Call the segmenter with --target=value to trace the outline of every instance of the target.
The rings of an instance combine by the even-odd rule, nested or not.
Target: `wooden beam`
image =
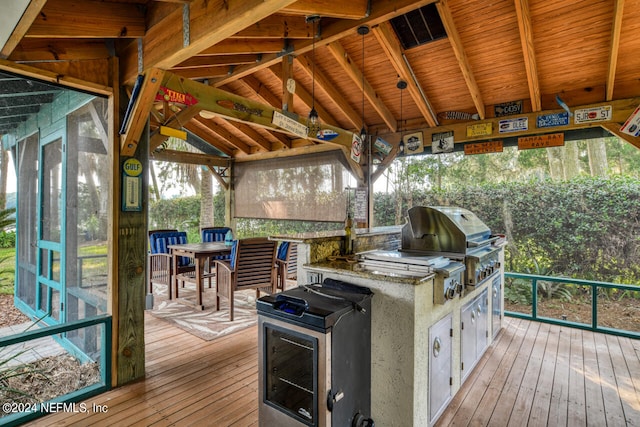
[[[292,112],[294,111],[294,96],[299,85],[296,84],[293,72],[293,57],[287,55],[282,58],[282,61],[280,67],[280,75],[276,77],[282,82],[282,102],[280,106],[284,110]],[[291,87],[292,84],[295,87]]]
[[[397,129],[397,122],[394,116],[384,104],[369,82],[363,78],[363,73],[353,62],[347,53],[339,42],[334,42],[326,46],[328,49],[345,72],[352,80],[359,89],[364,92],[365,97],[374,109],[381,117],[388,127],[394,131]],[[364,88],[363,86],[364,79]]]
[[[315,39],[315,47],[317,48],[339,40],[344,37],[355,34],[359,26],[364,25],[374,26],[421,7],[436,2],[436,0],[377,0],[366,18],[357,20],[340,19],[322,27],[321,37]],[[214,87],[220,87],[233,81],[253,73],[261,69],[267,68],[280,61],[281,53],[273,53],[264,56],[257,64],[236,67],[230,75],[213,82]],[[298,40],[291,47],[291,54],[300,55],[310,52],[313,48],[312,40]]]
[[[440,0],[436,5],[453,50],[458,62],[476,109],[481,119],[485,119],[485,105],[464,49],[462,42],[455,25],[448,5],[447,0]]]
[[[212,66],[210,67],[202,67],[179,69],[171,69],[172,72],[185,78],[192,79],[213,79],[228,75],[231,67],[229,66]]]
[[[533,28],[528,0],[515,0],[515,5],[522,47],[525,68],[526,70],[532,109],[535,112],[542,110],[541,101],[541,92],[538,75],[536,57],[533,39]]]
[[[374,35],[382,47],[394,68],[402,80],[407,81],[407,88],[410,95],[428,124],[433,127],[438,125],[437,119],[430,104],[407,62],[403,49],[393,31],[389,23],[383,23],[372,29]]]
[[[20,74],[26,77],[30,77],[36,79],[84,91],[88,91],[107,96],[114,94],[112,88],[107,85],[103,85],[84,80],[66,75],[27,65],[17,64],[8,60],[0,59],[0,71],[6,71]]]
[[[10,61],[22,62],[53,61],[75,61],[99,59],[106,59],[111,56],[104,41],[98,40],[84,40],[79,44],[77,40],[43,39],[23,39],[17,47],[16,47],[8,58]]]
[[[200,109],[196,105],[191,107],[188,107],[174,114],[169,117],[165,117],[161,125],[171,127],[176,129],[180,129],[188,122],[199,113]],[[168,136],[162,135],[159,131],[152,134],[149,143],[149,151],[152,152],[164,142],[168,139]]]
[[[249,26],[233,35],[232,38],[249,39],[263,39],[267,38],[278,39],[308,39],[312,37],[312,30],[311,25],[307,24],[304,16],[278,15],[271,15]]]
[[[205,56],[201,55],[190,58],[184,61],[172,68],[173,71],[180,69],[205,67],[224,66],[246,64],[253,64],[257,61],[258,56],[254,54],[247,54],[243,55],[209,55]]]
[[[282,12],[301,15],[310,15],[314,14],[322,16],[344,19],[362,19],[367,17],[369,13],[369,0],[352,0],[344,2],[338,2],[334,0],[299,0],[289,6],[285,7]]]
[[[212,174],[214,178],[218,181],[219,185],[225,189],[225,190],[229,190],[230,186],[229,181],[230,181],[230,177],[227,177],[226,181],[222,174],[214,167],[210,166],[208,167]],[[223,174],[226,171],[230,168],[224,168]]]
[[[222,157],[204,154],[187,152],[172,150],[164,150],[159,152],[150,152],[150,160],[157,161],[161,161],[177,163],[200,165],[211,167],[230,167],[230,159]]]
[[[223,122],[227,123],[221,117],[214,117],[210,119],[205,119],[201,116],[194,118],[194,120],[206,126],[221,138],[237,149],[241,153],[250,154],[254,151],[254,147],[241,140],[231,132],[225,128]]]
[[[315,108],[319,115],[320,120],[333,126],[340,126],[330,112],[319,103],[317,99],[315,101]],[[313,95],[299,84],[295,84],[295,94],[299,97],[301,101],[311,109],[314,104]],[[272,66],[267,70],[277,79],[282,80],[280,67],[277,65]]]
[[[640,137],[635,137],[626,133],[620,131],[621,127],[620,123],[609,122],[601,125],[603,128],[619,138],[629,143],[639,149],[640,149]]]
[[[226,39],[199,52],[196,56],[203,55],[223,55],[246,54],[254,54],[258,55],[269,54],[275,54],[284,51],[285,43],[284,39],[259,39],[255,40],[239,39]]]
[[[183,14],[182,8],[178,8],[147,30],[143,40],[143,57],[145,70],[152,67],[164,69],[169,69],[195,55],[257,22],[277,12],[284,7],[294,2],[294,0],[273,0],[268,2],[261,0],[250,0],[230,2],[226,0],[194,0],[189,5],[189,44],[185,47],[182,28]],[[123,70],[123,81],[132,82],[137,74],[137,56],[122,62],[127,63],[127,69]],[[129,55],[137,53],[129,50]]]
[[[17,46],[21,41],[33,23],[40,13],[42,9],[47,2],[47,0],[31,0],[27,6],[20,19],[14,28],[0,52],[0,58],[5,59],[9,57]]]
[[[343,95],[338,90],[335,85],[336,84],[331,83],[327,76],[317,69],[314,71],[310,60],[307,55],[297,57],[297,63],[311,78],[315,73],[315,82],[318,87],[326,93],[337,107],[347,118],[353,126],[353,128],[358,130],[363,127],[362,116],[355,111],[348,103]]]
[[[613,99],[615,80],[617,65],[620,40],[620,35],[622,26],[622,22],[624,7],[624,0],[614,0],[614,16],[611,35],[611,41],[609,63],[606,88],[606,100],[609,101]]]
[[[216,134],[212,131],[210,127],[203,123],[195,120],[192,120],[184,127],[194,134],[213,147],[232,158],[236,153],[237,149],[231,146],[228,142],[223,140]]]
[[[507,138],[536,135],[599,127],[605,128],[613,133],[617,132],[620,137],[635,145],[636,141],[629,135],[619,132],[620,124],[625,122],[634,111],[640,103],[640,97],[571,107],[571,110],[608,106],[612,107],[612,120],[605,122],[596,122],[575,124],[572,118],[570,125],[550,128],[534,128],[537,116],[562,113],[563,109],[546,110],[539,112],[532,112],[520,115],[509,116],[509,119],[527,118],[530,128],[524,131],[512,132],[505,134],[498,133],[500,121],[505,119],[504,117],[490,118],[477,121],[443,125],[434,128],[416,129],[412,130],[423,132],[423,139],[427,145],[432,139],[434,133],[448,132],[453,131],[455,144],[462,144],[472,142],[493,141]],[[474,137],[467,136],[467,125],[482,125],[490,123],[493,130],[491,135],[478,136]],[[391,143],[399,138],[397,133],[379,134],[379,136]]]
[[[279,108],[281,105],[281,99],[271,92],[268,87],[261,82],[254,76],[248,76],[238,81],[242,85],[249,90],[255,93],[260,100],[265,103],[273,107]]]
[[[264,137],[256,130],[250,126],[245,123],[236,121],[228,121],[229,125],[233,126],[241,132],[242,132],[253,141],[261,147],[263,151],[271,151],[273,148],[272,142],[268,140]]]
[[[75,2],[64,0],[48,0],[27,32],[24,37],[44,38],[49,39],[62,38],[136,38],[145,36],[145,16],[143,10],[134,4],[105,2],[92,0],[86,0]]]
[[[273,119],[275,112],[283,114],[282,110],[269,105],[265,105],[207,85],[179,77],[167,71],[162,85],[169,89],[192,96],[198,100],[198,106],[204,110],[230,120],[235,120],[286,134],[293,134],[292,132],[273,123]],[[323,124],[321,129],[334,131],[337,136],[330,141],[324,141],[312,136],[307,138],[316,142],[339,146],[346,150],[351,150],[354,137],[354,133],[329,125]],[[349,158],[347,158],[358,179],[363,179],[363,173],[360,165]],[[291,119],[301,125],[306,126],[306,118]]]
[[[135,153],[140,137],[148,119],[153,103],[163,78],[164,70],[152,69],[145,74],[143,83],[130,115],[129,122],[124,134],[120,135],[120,153],[124,156],[131,156]]]

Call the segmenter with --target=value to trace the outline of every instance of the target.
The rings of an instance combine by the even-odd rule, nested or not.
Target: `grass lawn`
[[[15,248],[2,248],[0,251],[0,294],[13,294],[14,290],[14,280],[15,258]]]

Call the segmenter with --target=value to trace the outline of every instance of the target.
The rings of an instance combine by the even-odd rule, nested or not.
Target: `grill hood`
[[[454,254],[465,256],[469,248],[476,248],[490,244],[497,237],[492,237],[490,230],[473,212],[459,207],[448,207],[416,206],[408,210],[408,222],[403,226],[401,250],[406,251],[418,251],[427,253]]]

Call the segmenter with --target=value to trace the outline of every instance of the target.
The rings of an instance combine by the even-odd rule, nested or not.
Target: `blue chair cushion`
[[[215,228],[203,229],[201,233],[202,242],[224,242],[226,235],[231,229],[227,227],[219,227]],[[212,259],[217,260],[228,260],[230,257],[230,255],[220,255],[218,256],[213,256]]]
[[[285,261],[287,257],[287,253],[289,248],[290,242],[283,242],[278,246],[277,259],[280,260]]]
[[[235,270],[235,266],[237,257],[237,252],[238,240],[234,240],[232,244],[230,256],[229,254],[229,261],[232,269]]]
[[[187,244],[187,236],[186,232],[161,232],[159,233],[153,233],[150,237],[150,248],[152,254],[163,253],[168,254],[169,252],[168,246],[175,244]],[[190,264],[190,258],[186,257],[178,257],[178,266],[186,266]]]

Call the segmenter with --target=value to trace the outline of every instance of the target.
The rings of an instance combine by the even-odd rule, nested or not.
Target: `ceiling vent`
[[[426,43],[447,37],[447,35],[435,4],[430,4],[395,18],[390,21],[395,31],[405,50],[422,45]]]

